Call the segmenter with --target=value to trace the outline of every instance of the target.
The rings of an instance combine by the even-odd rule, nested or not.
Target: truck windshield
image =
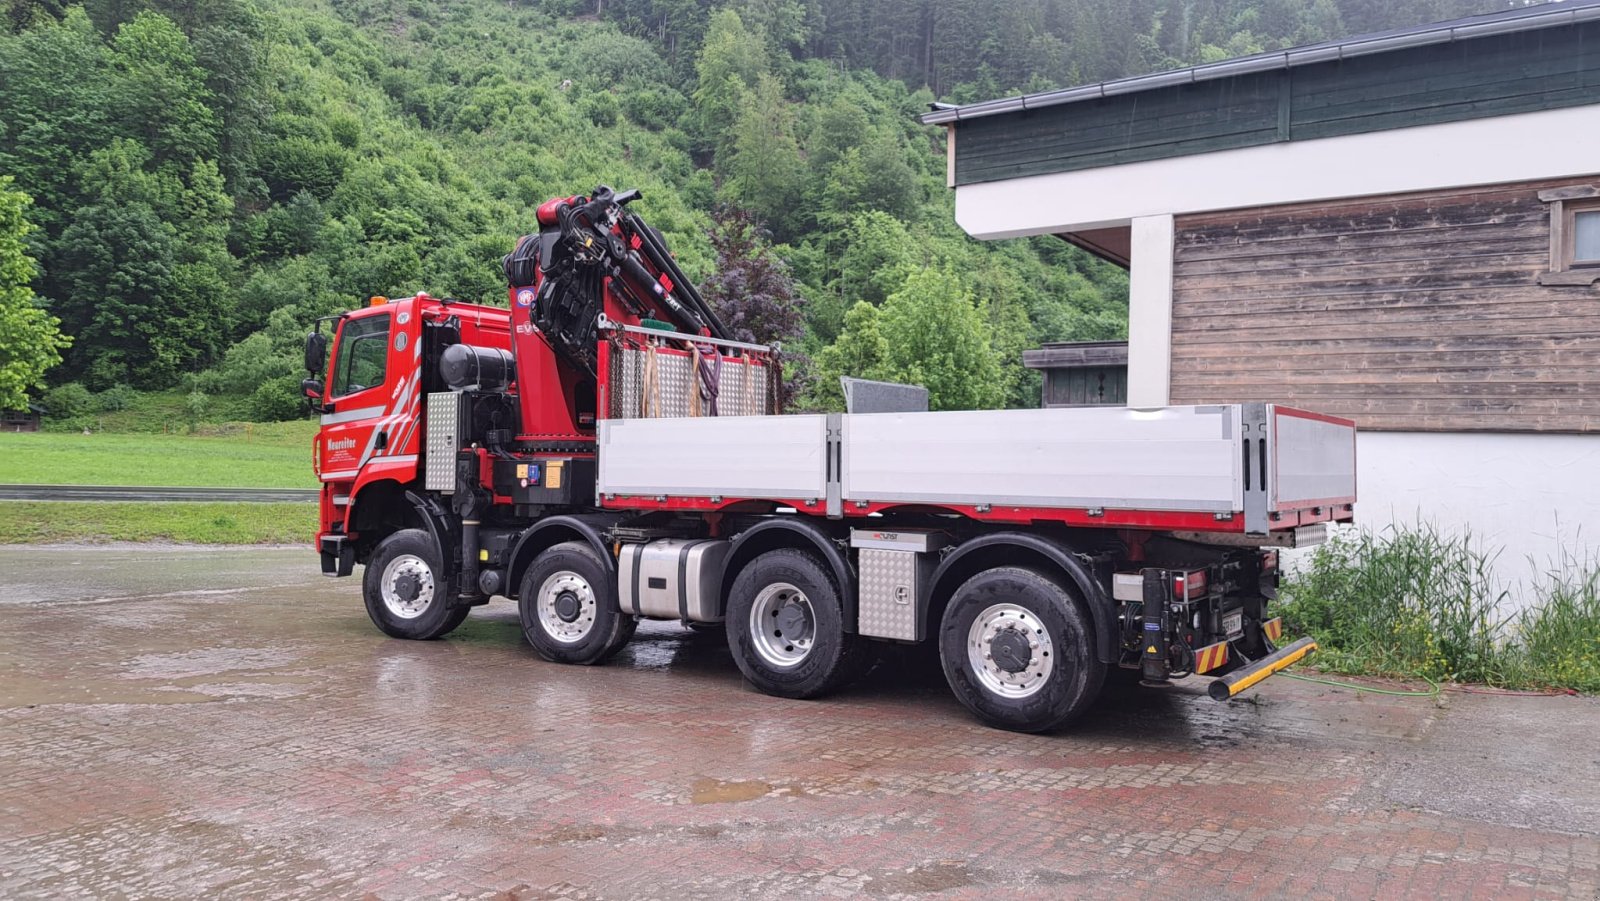
[[[389,322],[389,314],[378,315],[347,321],[341,331],[334,366],[334,376],[331,397],[341,397],[380,385],[385,381]]]

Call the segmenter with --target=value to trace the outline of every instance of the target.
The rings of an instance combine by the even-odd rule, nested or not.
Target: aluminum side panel
[[[1273,487],[1277,508],[1304,506],[1309,502],[1345,503],[1353,501],[1356,495],[1356,431],[1353,426],[1321,417],[1308,417],[1273,408],[1275,478]]]
[[[1223,512],[1242,509],[1237,405],[1132,410],[1127,408],[1019,410],[845,415],[844,419],[843,494],[846,501],[976,503],[1050,507],[1094,507]]]
[[[602,494],[750,497],[812,499],[826,497],[826,416],[820,415],[604,420],[598,424],[599,453],[597,487]]]

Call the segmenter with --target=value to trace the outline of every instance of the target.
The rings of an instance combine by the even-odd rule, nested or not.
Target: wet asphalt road
[[[1445,695],[1441,700],[1385,698],[1274,678],[1249,701],[1216,705],[1197,683],[1159,692],[1117,687],[1074,730],[1056,736],[1014,736],[973,723],[926,664],[896,658],[841,696],[822,702],[780,702],[746,688],[719,637],[651,624],[611,666],[575,669],[542,662],[522,645],[509,602],[479,609],[451,639],[423,644],[386,639],[367,623],[356,579],[323,580],[310,551],[131,548],[0,548],[0,897],[820,897],[934,895],[957,897],[1596,897],[1600,878],[1600,705],[1593,699]]]

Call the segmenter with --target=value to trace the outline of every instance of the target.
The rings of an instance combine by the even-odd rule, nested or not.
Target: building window
[[[1551,286],[1589,286],[1600,280],[1600,189],[1593,185],[1577,185],[1538,192],[1539,199],[1549,205],[1551,242],[1549,270],[1538,279],[1541,284]]]
[[[1565,250],[1567,268],[1593,267],[1600,266],[1600,199],[1583,203],[1575,202],[1564,204],[1568,222],[1569,245]]]

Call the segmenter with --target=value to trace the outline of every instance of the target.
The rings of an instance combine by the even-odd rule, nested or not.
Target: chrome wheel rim
[[[810,654],[817,632],[815,610],[806,594],[791,583],[779,582],[768,585],[759,592],[751,609],[748,628],[752,644],[759,657],[769,665],[779,668],[790,668],[798,665]]]
[[[570,644],[583,640],[592,630],[595,624],[597,607],[594,590],[583,576],[571,571],[559,571],[547,577],[538,589],[535,607],[540,628],[551,638],[561,643]]]
[[[431,607],[435,594],[435,584],[433,572],[427,562],[415,555],[403,554],[393,559],[386,565],[380,580],[380,593],[382,602],[389,613],[399,619],[410,620],[421,616]]]
[[[988,607],[976,617],[969,629],[967,648],[969,667],[984,688],[994,694],[1009,698],[1025,698],[1037,693],[1049,681],[1055,665],[1056,655],[1047,629],[1034,613],[1017,604],[1003,603]]]

